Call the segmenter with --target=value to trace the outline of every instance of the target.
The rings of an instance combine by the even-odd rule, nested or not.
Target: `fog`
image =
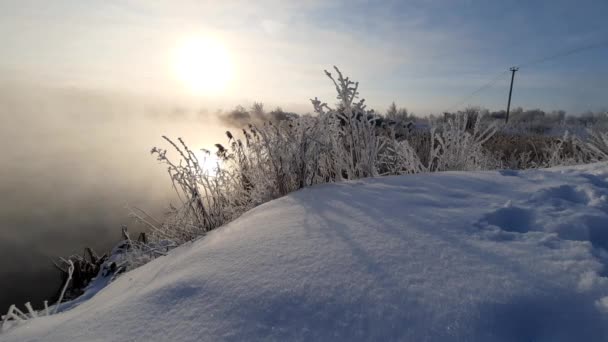
[[[159,216],[168,203],[174,199],[165,167],[159,164],[150,153],[152,146],[167,147],[160,135],[183,137],[192,149],[210,148],[216,143],[225,141],[224,130],[219,122],[204,105],[115,93],[107,91],[64,88],[58,89],[18,84],[0,84],[0,141],[1,145],[0,180],[0,311],[4,313],[10,304],[23,305],[27,300],[37,306],[54,295],[60,286],[58,273],[52,265],[52,259],[81,252],[86,245],[100,252],[104,252],[120,239],[120,224],[127,224],[131,231],[141,229],[128,217],[127,204],[138,207]]]

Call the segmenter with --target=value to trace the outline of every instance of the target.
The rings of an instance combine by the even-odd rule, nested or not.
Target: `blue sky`
[[[361,93],[372,107],[383,109],[393,101],[421,114],[446,110],[461,102],[466,96],[510,67],[579,47],[604,42],[604,46],[523,68],[516,75],[513,105],[528,108],[563,109],[573,112],[608,109],[608,27],[605,23],[608,0],[501,1],[488,0],[338,1],[193,1],[143,0],[94,2],[59,0],[49,2],[27,1],[0,1],[0,77],[6,80],[126,91],[154,95],[199,97],[204,102],[228,105],[256,100],[297,110],[309,109],[308,99],[317,96],[331,103],[334,99],[333,90],[321,71],[335,65],[361,83]],[[222,95],[190,94],[171,74],[171,52],[182,38],[195,35],[212,36],[220,41],[234,58],[235,76],[230,87]],[[491,88],[478,94],[454,109],[470,105],[479,105],[493,109],[505,108],[509,80],[506,75]]]

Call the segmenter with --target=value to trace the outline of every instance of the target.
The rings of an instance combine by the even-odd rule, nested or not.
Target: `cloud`
[[[549,13],[539,4],[518,5],[476,1],[472,7],[469,0],[453,1],[426,0],[371,2],[362,0],[342,1],[333,0],[297,1],[276,0],[244,1],[209,1],[129,0],[97,3],[93,6],[76,5],[61,0],[48,11],[39,6],[27,5],[14,13],[0,10],[0,31],[7,33],[7,40],[0,48],[0,68],[22,75],[37,74],[40,79],[55,84],[67,80],[69,84],[134,89],[147,93],[180,95],[186,91],[170,70],[170,52],[181,38],[198,34],[219,37],[236,59],[235,81],[223,97],[212,98],[232,106],[242,102],[263,101],[267,103],[305,105],[310,97],[318,96],[329,102],[336,97],[322,72],[336,64],[348,75],[361,82],[362,95],[373,105],[386,106],[386,100],[404,102],[411,88],[424,86],[425,98],[437,106],[445,100],[444,88],[477,82],[477,75],[495,74],[517,63],[558,50],[564,43],[575,46],[596,39],[595,30],[584,25],[575,27],[560,19],[559,11],[572,10],[578,19],[591,11],[562,3]]]
[[[262,28],[267,34],[272,35],[276,35],[280,33],[284,28],[285,24],[276,20],[266,19],[267,20],[262,20],[261,25]]]

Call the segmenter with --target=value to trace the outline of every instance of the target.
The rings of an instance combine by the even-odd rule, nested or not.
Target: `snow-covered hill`
[[[0,341],[249,341],[390,340],[413,341],[608,341],[608,243],[608,163],[576,167],[534,171],[456,172],[390,177],[311,187],[258,207],[227,226],[123,276],[81,305],[58,315],[35,319],[12,329],[0,337]]]

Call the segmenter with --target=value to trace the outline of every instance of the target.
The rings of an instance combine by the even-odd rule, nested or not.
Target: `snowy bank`
[[[475,341],[608,341],[608,248],[608,163],[532,171],[454,172],[379,178],[310,187],[260,206],[230,224],[118,278],[92,298],[59,315],[33,319],[0,335],[0,341],[118,341],[329,340]]]

